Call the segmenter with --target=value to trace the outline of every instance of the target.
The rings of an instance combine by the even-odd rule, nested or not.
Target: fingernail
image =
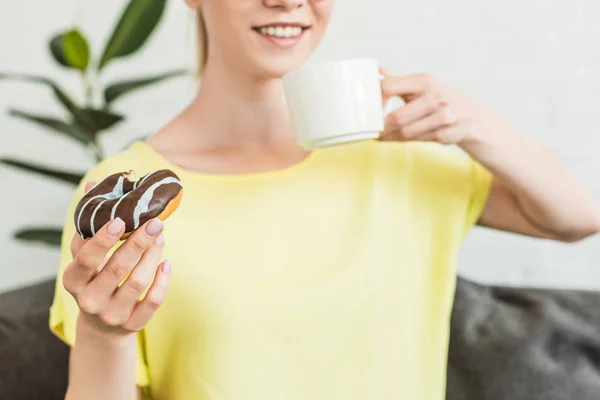
[[[107,229],[108,234],[112,236],[115,236],[120,233],[122,229],[125,225],[124,221],[119,218],[117,218],[111,222]]]
[[[162,234],[160,234],[155,240],[154,242],[155,244],[160,246],[161,245],[164,243],[164,235]]]
[[[165,260],[162,267],[163,271],[163,272],[168,273],[171,271],[171,262],[168,258],[167,260]]]
[[[163,222],[159,219],[155,218],[147,225],[146,229],[146,233],[151,236],[157,235],[161,230],[163,226]]]

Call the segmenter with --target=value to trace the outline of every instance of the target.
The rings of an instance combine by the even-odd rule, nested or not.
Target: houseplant
[[[151,76],[130,80],[117,81],[104,85],[100,83],[106,67],[115,59],[130,57],[146,45],[164,13],[167,0],[130,0],[125,6],[104,47],[97,55],[93,53],[83,32],[77,27],[65,30],[54,36],[48,42],[48,55],[61,66],[76,72],[84,91],[83,101],[78,103],[52,79],[42,76],[9,73],[0,71],[0,80],[18,80],[43,85],[52,91],[56,100],[67,112],[67,119],[14,109],[7,111],[12,116],[37,125],[46,133],[63,135],[76,142],[87,152],[94,162],[99,162],[105,157],[101,142],[101,136],[124,120],[125,116],[113,110],[113,104],[116,99],[142,88],[168,79],[186,74],[184,70],[167,71]],[[84,171],[71,171],[37,162],[19,158],[6,158],[0,158],[0,163],[5,166],[37,174],[64,184],[77,185],[83,177]],[[17,240],[40,242],[50,246],[60,246],[62,227],[30,226],[18,229],[13,235]],[[101,97],[99,104],[94,102],[96,97]]]

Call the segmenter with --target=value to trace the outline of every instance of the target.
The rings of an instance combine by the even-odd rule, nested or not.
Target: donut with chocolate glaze
[[[146,174],[137,181],[134,170],[112,174],[96,184],[82,197],[75,208],[74,219],[76,230],[83,239],[91,238],[108,222],[118,217],[125,222],[125,231],[120,239],[124,240],[135,230],[151,219],[156,217],[162,220],[166,220],[179,205],[182,197],[183,187],[181,180],[175,173],[167,169],[162,169]]]

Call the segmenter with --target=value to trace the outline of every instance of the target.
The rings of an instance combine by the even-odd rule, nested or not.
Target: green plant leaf
[[[120,122],[125,118],[121,115],[116,114],[103,110],[86,108],[82,110],[87,116],[94,125],[94,126],[98,131],[107,129]]]
[[[76,29],[73,29],[56,35],[50,42],[50,50],[56,61],[60,64],[67,67],[77,69],[81,71],[85,71],[89,62],[89,46],[87,40],[80,31]]]
[[[0,73],[0,79],[12,79],[44,84],[50,86],[55,96],[60,102],[70,113],[80,126],[85,126],[90,131],[94,131],[94,126],[88,116],[87,117],[72,99],[55,83],[49,79],[42,77],[33,75]]]
[[[187,70],[177,70],[158,75],[144,78],[113,83],[107,86],[104,92],[105,101],[107,105],[111,103],[116,99],[129,92],[137,89],[160,82],[167,79],[187,74]]]
[[[30,228],[24,228],[20,229],[14,233],[14,238],[19,240],[31,242],[35,242],[54,247],[59,247],[61,244],[62,236],[63,232],[62,228],[42,227],[32,227]]]
[[[9,114],[15,117],[24,119],[38,124],[50,129],[51,130],[62,134],[68,137],[76,140],[82,144],[87,145],[93,142],[94,138],[90,133],[84,130],[79,125],[70,124],[51,117],[40,116],[14,109],[9,111]]]
[[[131,0],[122,13],[120,19],[107,43],[99,63],[98,69],[101,70],[110,61],[115,58],[129,55],[135,52],[141,48],[150,36],[157,25],[164,11],[166,0]]]
[[[72,66],[82,71],[85,71],[89,63],[89,58],[90,58],[88,41],[79,30],[74,29],[64,34],[64,50],[66,58],[70,64]]]
[[[31,82],[44,84],[50,86],[58,100],[63,104],[67,110],[71,111],[71,109],[76,107],[75,103],[69,97],[58,85],[49,79],[42,77],[33,75],[4,73],[0,73],[0,79],[10,79],[27,81]]]
[[[77,185],[82,181],[84,174],[82,173],[76,173],[60,170],[37,164],[25,161],[22,161],[11,158],[0,158],[0,163],[11,167],[42,175],[43,176],[70,184]]]
[[[61,65],[67,67],[71,67],[64,53],[63,45],[64,41],[64,34],[60,33],[52,38],[49,43],[49,47],[52,55],[57,62]]]

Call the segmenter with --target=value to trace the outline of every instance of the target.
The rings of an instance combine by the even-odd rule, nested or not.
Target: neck
[[[207,66],[203,73],[201,85],[197,95],[184,114],[194,138],[190,138],[204,147],[215,148],[239,148],[262,147],[279,143],[288,143],[294,139],[292,126],[284,96],[281,80],[277,78],[261,79],[240,73],[225,65],[212,63]]]

